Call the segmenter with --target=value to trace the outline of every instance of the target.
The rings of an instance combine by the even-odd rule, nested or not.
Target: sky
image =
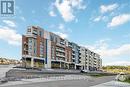
[[[90,49],[95,52],[100,54],[103,62],[103,65],[130,65],[130,0],[15,0],[15,13],[13,16],[9,16],[5,17],[0,16],[0,57],[3,57],[17,59],[21,59],[21,39],[23,34],[25,34],[28,26],[35,25],[39,26],[48,31],[53,32],[61,36],[62,37],[74,42],[80,45]]]

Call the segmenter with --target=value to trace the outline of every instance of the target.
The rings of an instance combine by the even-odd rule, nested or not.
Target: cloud
[[[108,45],[109,44],[105,43],[111,39],[106,39],[102,40],[96,41],[96,43],[92,45],[85,45],[85,47],[90,49],[91,50],[99,53],[100,50],[106,50],[104,49],[108,48]]]
[[[112,13],[110,14],[114,14],[113,10],[115,10],[118,6],[119,8],[119,5],[115,3],[116,4],[106,5],[101,5],[100,8],[100,15],[94,18],[93,16],[92,19],[94,22],[104,21],[102,22],[108,22],[109,18],[109,14],[108,16],[103,13],[105,13],[110,12]],[[94,14],[95,16],[95,13]],[[111,11],[112,11],[112,12],[111,12]]]
[[[96,17],[93,21],[95,22],[102,21],[107,21],[108,19],[108,17],[104,16],[100,16]]]
[[[4,23],[11,27],[16,27],[16,25],[13,21],[9,20],[3,20]]]
[[[62,37],[63,38],[68,38],[69,34],[73,31],[71,29],[66,27],[63,23],[59,23],[61,24],[55,25],[54,24],[50,26],[50,28],[57,29],[53,32],[56,34]]]
[[[86,47],[98,53],[103,57],[101,58],[109,58],[107,57],[111,58],[118,57],[123,55],[128,56],[130,56],[130,44],[124,44],[118,47],[114,48],[109,48],[109,45],[107,43],[108,40],[101,40],[96,43],[97,44],[91,45],[86,45]]]
[[[61,0],[56,0],[55,5],[55,6],[61,15],[64,20],[64,21],[69,22],[73,20],[75,20],[75,18],[76,18],[74,14],[74,10],[76,9],[80,10],[81,9],[85,9],[86,7],[87,6],[83,5],[83,0],[65,0],[59,1]]]
[[[115,10],[118,6],[118,4],[113,4],[109,5],[101,5],[100,8],[101,13],[104,13]]]
[[[130,14],[124,14],[120,15],[113,17],[110,23],[108,23],[108,27],[113,27],[124,24],[125,23],[129,21],[130,21]]]
[[[101,16],[99,16],[97,17],[92,21],[96,22],[101,20]]]
[[[14,30],[9,28],[10,27],[6,27],[2,26],[4,27],[1,26],[0,29],[0,39],[5,41],[9,43],[8,44],[20,46],[18,45],[21,45],[22,36],[19,34]]]
[[[123,45],[117,48],[107,49],[107,48],[103,50],[101,50],[103,49],[99,50],[99,54],[100,52],[102,56],[107,57],[105,56],[110,57],[116,57],[124,55],[129,55],[130,57],[130,44],[123,44]]]
[[[26,21],[25,17],[21,16],[20,19],[25,22]]]
[[[54,33],[65,39],[69,38],[68,37],[69,32],[70,34],[70,30],[66,28],[65,29],[65,25],[61,23],[57,26],[58,31],[55,31]]]
[[[65,0],[61,3],[60,4],[59,0],[56,0],[56,6],[58,10],[62,16],[62,17],[66,22],[71,21],[75,19],[75,16],[73,14],[73,10],[70,5],[70,1]]]
[[[85,47],[99,54],[104,62],[103,61],[103,65],[130,65],[130,62],[128,62],[126,61],[126,57],[130,58],[128,57],[130,57],[130,44],[129,43],[127,44],[123,44],[117,47],[111,47],[108,42],[112,40],[110,39],[103,39],[105,40],[100,40],[95,42],[94,44],[90,45],[84,45]],[[124,58],[124,61],[121,60]]]
[[[71,29],[66,27],[64,24],[61,23],[57,26],[59,30],[63,33],[71,33],[73,31]]]
[[[68,38],[68,34],[60,32],[53,32],[63,38]]]
[[[104,64],[105,66],[108,65],[115,65],[122,66],[126,66],[130,65],[130,62],[128,61],[115,61],[117,62],[112,62]]]
[[[58,28],[63,31],[64,31],[65,27],[64,24],[59,24]]]
[[[83,0],[70,0],[72,7],[74,7],[78,9],[85,9],[87,7],[82,3],[84,3]]]
[[[55,17],[57,15],[53,12],[55,11],[50,11],[49,14],[50,16]]]

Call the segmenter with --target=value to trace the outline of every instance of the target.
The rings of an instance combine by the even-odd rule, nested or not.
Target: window
[[[43,32],[39,31],[39,36],[42,37],[42,33]]]
[[[55,38],[55,42],[57,43],[57,38]]]
[[[51,35],[50,37],[51,41],[54,41],[54,36]]]
[[[28,29],[28,32],[31,32],[31,29]]]

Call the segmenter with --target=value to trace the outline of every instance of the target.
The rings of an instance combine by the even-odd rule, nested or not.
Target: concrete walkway
[[[130,84],[128,83],[116,81],[111,81],[109,82],[103,83],[98,85],[92,86],[90,87],[130,87]]]

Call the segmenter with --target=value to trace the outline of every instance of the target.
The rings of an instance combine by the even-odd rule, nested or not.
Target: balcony
[[[63,50],[56,48],[56,51],[61,52],[63,52],[64,54],[65,50]]]
[[[24,51],[28,51],[28,49],[24,48]]]
[[[24,45],[28,45],[29,44],[25,41],[24,40]]]
[[[37,38],[37,35],[30,34],[26,34],[26,37]]]
[[[95,64],[97,61],[94,61]]]
[[[72,53],[72,55],[75,55],[75,53]]]
[[[72,57],[73,60],[75,60],[75,57]]]
[[[73,49],[72,47],[72,51],[75,51],[74,47]]]
[[[65,45],[61,45],[60,43],[56,43],[56,46],[60,47],[65,48]]]
[[[65,42],[63,41],[60,42],[61,45],[65,45]]]
[[[36,30],[32,30],[34,31],[32,33],[36,35],[38,34]]]
[[[65,55],[60,54],[56,54],[57,57],[63,57],[64,59]]]

